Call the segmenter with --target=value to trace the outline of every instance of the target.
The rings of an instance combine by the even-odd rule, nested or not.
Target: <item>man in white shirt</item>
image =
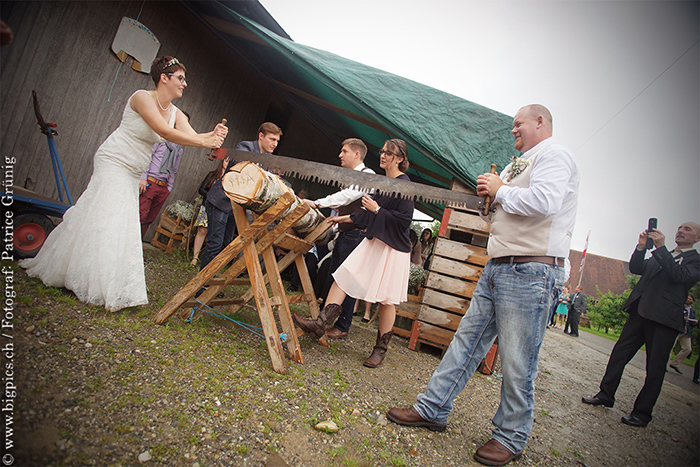
[[[314,201],[306,199],[302,200],[309,205],[316,208],[332,208],[337,210],[339,215],[345,215],[362,210],[361,198],[365,192],[350,187]],[[338,224],[339,232],[333,248],[329,273],[332,274],[358,245],[362,239],[360,231],[354,228],[354,224],[348,223]],[[357,138],[350,138],[343,141],[341,151],[339,155],[342,167],[373,174],[373,170],[365,166],[364,161],[367,152],[367,148],[364,142]],[[352,321],[355,299],[347,295],[342,305],[342,311],[334,326],[327,334],[328,338],[343,339],[347,337]]]
[[[402,425],[426,427],[434,431],[444,431],[455,398],[464,387],[498,336],[503,378],[499,408],[493,419],[492,438],[475,452],[474,459],[486,465],[504,465],[520,456],[526,445],[534,420],[534,383],[538,370],[538,355],[553,302],[560,294],[565,278],[565,259],[568,255],[576,214],[579,178],[576,162],[568,149],[552,141],[552,119],[548,109],[535,103],[520,109],[514,119],[512,133],[515,138],[515,148],[523,153],[522,157],[513,159],[500,175],[490,174],[480,175],[477,180],[477,193],[481,196],[490,196],[495,210],[491,216],[492,225],[487,250],[491,258],[484,268],[467,310],[446,353],[423,393],[417,396],[417,402],[410,408],[392,408],[387,415],[388,419]]]

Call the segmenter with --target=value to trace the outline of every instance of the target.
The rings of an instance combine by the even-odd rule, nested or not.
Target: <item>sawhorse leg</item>
[[[282,374],[287,374],[288,371],[275,321],[266,287],[256,249],[254,243],[249,243],[243,250],[246,265],[251,283],[251,289],[253,292],[256,303],[261,324],[272,363],[273,370]],[[233,205],[233,211],[237,226],[248,226],[245,210],[240,205]]]

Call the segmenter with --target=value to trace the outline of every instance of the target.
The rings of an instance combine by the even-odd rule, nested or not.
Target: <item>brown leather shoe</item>
[[[475,452],[473,456],[475,460],[485,465],[492,466],[501,466],[519,458],[522,453],[513,454],[513,453],[498,441],[492,438]]]
[[[334,327],[329,331],[326,334],[329,338],[334,339],[343,339],[347,338],[348,334],[348,332],[344,332]]]
[[[408,426],[425,427],[433,431],[441,432],[445,431],[447,425],[438,424],[430,422],[422,418],[418,412],[412,407],[407,408],[392,408],[387,413],[387,418],[393,422],[401,425]]]

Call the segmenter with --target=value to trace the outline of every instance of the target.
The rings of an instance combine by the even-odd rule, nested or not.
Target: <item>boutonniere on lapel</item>
[[[513,179],[519,174],[523,173],[530,163],[529,161],[520,157],[513,156],[509,165],[507,173],[507,182]]]

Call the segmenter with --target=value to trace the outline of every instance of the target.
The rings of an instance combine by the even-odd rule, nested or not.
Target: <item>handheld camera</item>
[[[653,229],[657,229],[657,222],[658,224],[657,218],[650,218],[648,222],[648,233],[650,233]],[[647,240],[646,245],[646,249],[652,249],[654,246],[653,241],[652,239],[648,237]]]

